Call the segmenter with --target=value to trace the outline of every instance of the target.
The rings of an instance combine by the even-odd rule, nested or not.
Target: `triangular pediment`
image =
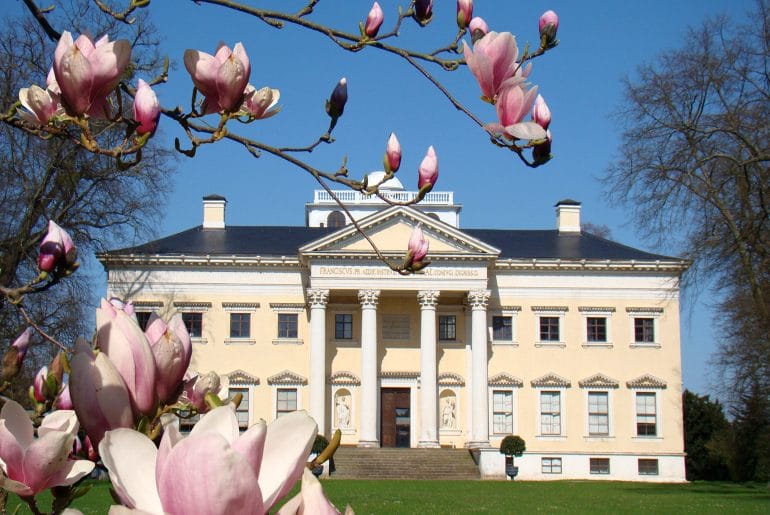
[[[360,220],[358,224],[382,253],[389,255],[405,255],[407,248],[407,243],[415,226],[420,224],[424,234],[430,245],[429,258],[434,259],[442,257],[455,258],[464,256],[485,259],[495,258],[500,252],[498,249],[418,210],[405,206],[395,206],[380,211]],[[337,256],[374,256],[375,254],[369,242],[353,225],[349,225],[322,238],[309,243],[299,249],[300,255],[308,257]]]
[[[531,385],[534,387],[543,387],[564,388],[568,388],[572,385],[570,381],[554,373],[550,373],[538,378],[531,381]]]
[[[438,386],[464,386],[465,382],[462,376],[458,374],[450,372],[445,372],[438,375]]]
[[[650,374],[645,374],[627,382],[626,384],[629,389],[665,389],[667,386],[666,382]]]
[[[240,369],[231,372],[227,375],[230,385],[239,384],[244,384],[259,385],[259,378],[252,375]]]
[[[601,373],[597,373],[587,378],[580,380],[578,384],[582,388],[618,388],[619,382]]]
[[[268,385],[307,385],[307,378],[289,370],[285,370],[267,378]]]
[[[489,386],[505,386],[522,387],[523,385],[522,380],[506,372],[502,372],[492,377],[489,378],[488,381]]]
[[[339,371],[332,374],[329,378],[329,384],[335,385],[360,386],[361,383],[359,377],[353,373],[349,371]]]

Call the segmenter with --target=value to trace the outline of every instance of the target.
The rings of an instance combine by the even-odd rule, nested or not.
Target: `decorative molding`
[[[329,294],[329,289],[307,289],[306,292],[308,303],[311,308],[325,308],[328,302]]]
[[[517,306],[499,306],[495,308],[494,307],[494,311],[509,312],[521,312],[523,308],[519,305],[515,305]]]
[[[609,306],[604,307],[584,306],[579,306],[578,311],[582,313],[584,312],[589,313],[614,313],[617,308]]]
[[[380,290],[358,290],[358,298],[362,308],[376,308],[377,306],[380,294]]]
[[[227,311],[254,311],[260,307],[260,303],[232,302],[222,302],[221,304],[223,309]]]
[[[252,375],[240,369],[238,369],[226,374],[228,378],[230,385],[259,385],[260,383],[259,378]]]
[[[502,372],[488,379],[488,386],[503,386],[522,387],[524,382],[520,379],[506,372]]]
[[[421,309],[431,308],[435,308],[438,303],[438,300],[440,295],[440,291],[436,290],[422,290],[417,292],[417,298]]]
[[[349,371],[339,371],[329,375],[328,380],[329,384],[337,386],[360,386],[361,383],[360,378],[353,373]]]
[[[465,386],[465,382],[462,376],[458,374],[449,372],[446,372],[438,374],[438,386],[456,386],[458,387]]]
[[[666,389],[668,384],[664,381],[650,374],[645,374],[632,380],[627,381],[626,386],[630,389]]]
[[[299,312],[304,311],[305,307],[305,303],[269,303],[270,309],[275,311],[288,312]]]
[[[554,373],[550,373],[538,378],[531,381],[531,386],[536,387],[544,387],[567,388],[571,387],[571,382],[568,380]]]
[[[546,313],[564,313],[569,311],[569,308],[566,306],[531,306],[531,311],[535,312]]]
[[[135,308],[139,307],[140,308],[160,308],[164,306],[164,301],[129,301]]]
[[[212,302],[173,302],[174,308],[181,312],[202,312],[207,311],[212,308]]]
[[[477,310],[479,309],[484,310],[487,308],[489,299],[492,293],[488,290],[477,290],[468,292],[467,297],[467,303],[471,306],[472,310]]]
[[[420,372],[404,371],[383,371],[379,374],[381,378],[394,379],[418,379],[420,376]]]
[[[268,385],[291,385],[298,386],[305,385],[308,383],[308,379],[290,370],[285,370],[267,378]]]
[[[618,381],[600,373],[597,373],[587,378],[583,379],[578,382],[580,388],[619,388],[619,383]]]
[[[663,313],[663,308],[659,307],[626,307],[625,309],[627,313],[656,313],[658,314]]]

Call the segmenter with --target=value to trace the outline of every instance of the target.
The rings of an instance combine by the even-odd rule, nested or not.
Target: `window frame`
[[[515,423],[515,393],[513,388],[508,388],[492,387],[490,390],[490,427],[493,435],[505,436],[516,432]],[[508,398],[511,406],[506,409],[505,405],[499,410],[496,409],[495,398],[496,394],[505,394]],[[505,415],[508,421],[504,430],[500,431],[496,431],[496,417],[499,413]]]
[[[591,389],[586,392],[586,433],[589,438],[601,438],[610,437],[612,434],[611,419],[610,415],[611,411],[611,394],[609,390],[603,390]],[[599,405],[592,405],[592,399],[601,399],[604,399],[603,406]],[[597,417],[599,422],[593,422],[593,417]],[[601,427],[606,427],[606,431],[601,431]],[[592,429],[597,426],[599,430]],[[603,417],[604,423],[600,422]],[[598,411],[603,408],[605,411]]]
[[[631,348],[661,348],[660,318],[663,314],[663,309],[655,307],[627,307],[626,311],[629,317],[629,339]],[[648,319],[650,323],[650,327],[646,329],[642,328],[642,339],[637,339],[637,321],[647,321]],[[651,339],[644,339],[644,330],[652,331]]]
[[[203,339],[203,311],[183,311],[180,313],[183,322],[189,334],[191,339]],[[198,328],[197,335],[193,332],[185,319],[192,316],[199,318],[197,322]]]
[[[534,314],[534,332],[535,347],[558,347],[562,348],[566,347],[565,336],[565,328],[566,330],[565,320],[568,307],[564,306],[532,306],[531,309]],[[543,339],[543,325],[544,319],[550,319],[548,332],[552,331],[553,324],[551,322],[555,321],[555,326],[556,338]]]
[[[230,317],[229,324],[229,339],[234,340],[246,340],[251,339],[251,312],[233,311],[229,313]],[[233,324],[236,316],[239,320],[237,334],[234,334],[234,328]],[[247,334],[243,335],[243,324],[245,318],[247,325]]]
[[[457,334],[457,316],[454,314],[439,314],[437,318],[438,329],[437,333],[438,341],[452,343],[458,341]]]
[[[547,344],[561,342],[561,337],[560,319],[558,316],[548,315],[540,315],[538,318],[538,341]],[[551,333],[555,331],[555,335]],[[544,321],[546,325],[544,327]]]
[[[277,339],[290,339],[295,340],[298,338],[299,326],[299,320],[298,313],[279,312],[277,315]]]
[[[591,457],[589,460],[589,475],[611,475],[611,467],[610,458]],[[606,464],[606,470],[604,466],[602,466]]]
[[[564,436],[565,423],[564,416],[564,390],[559,388],[546,388],[538,389],[537,403],[538,401],[538,418],[537,435],[544,437],[560,437]],[[558,400],[558,411],[543,411],[543,399],[545,394],[557,394],[555,396]],[[558,432],[544,431],[543,416],[550,415],[553,421],[553,416],[558,416]],[[547,426],[553,428],[554,424],[552,422]],[[552,408],[553,402],[551,401],[548,406]],[[551,395],[551,398],[555,397]]]
[[[563,473],[563,461],[561,457],[545,456],[547,457],[541,457],[541,474],[548,474],[550,475],[555,474],[559,475]],[[557,466],[558,461],[558,470],[555,470]]]
[[[275,419],[278,419],[279,417],[298,410],[300,405],[299,388],[295,386],[277,385],[275,388],[275,398],[274,411]],[[292,399],[280,399],[282,393],[293,393],[294,395],[293,403],[294,401],[294,409],[280,409],[280,402],[290,402]]]
[[[637,458],[637,471],[638,475],[643,476],[660,476],[660,464],[658,458]],[[654,468],[649,468],[649,470],[644,470],[648,466],[654,464]]]
[[[492,342],[514,342],[513,333],[513,316],[501,314],[499,315],[493,315],[491,324],[492,328]],[[498,326],[496,326],[496,320],[501,320],[503,323],[499,326],[505,334],[498,334]],[[503,321],[508,321],[507,326]]]
[[[658,392],[652,391],[636,391],[634,397],[634,414],[635,436],[638,438],[660,438],[660,419],[659,414],[660,412],[658,404],[659,400]],[[639,431],[640,421],[640,417],[648,417],[650,416],[654,417],[654,422],[653,424],[654,434],[641,434]],[[648,398],[652,397],[653,401],[652,402],[653,412],[651,415],[648,413],[640,413],[639,408],[639,397]],[[650,423],[642,423],[648,425]]]
[[[353,313],[345,312],[347,313],[334,313],[334,340],[349,342],[353,340],[354,328]],[[341,323],[342,325],[342,333],[338,332]],[[339,322],[339,317],[343,317],[343,321]],[[349,336],[346,335],[349,328]]]

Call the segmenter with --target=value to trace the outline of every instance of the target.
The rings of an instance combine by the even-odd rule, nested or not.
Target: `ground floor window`
[[[512,392],[508,390],[493,390],[493,430],[494,434],[511,434],[513,431],[512,419],[513,419]]]
[[[590,474],[606,475],[610,474],[610,462],[609,458],[590,458]]]
[[[249,408],[250,404],[249,391],[248,387],[231,387],[229,389],[229,393],[231,397],[241,393],[242,398],[240,403],[236,408],[236,415],[238,422],[239,428],[242,432],[249,428]]]
[[[286,414],[297,410],[297,388],[278,388],[277,393],[276,418],[280,417]]]
[[[541,472],[544,474],[562,474],[562,459],[557,457],[542,457],[541,460]]]
[[[659,475],[659,464],[657,459],[638,459],[638,471],[639,475]]]

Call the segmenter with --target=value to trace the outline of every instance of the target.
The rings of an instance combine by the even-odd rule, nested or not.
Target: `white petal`
[[[49,431],[60,431],[74,435],[78,432],[79,425],[76,414],[73,410],[57,410],[45,416],[38,430],[38,436],[42,436]]]
[[[541,126],[533,122],[523,122],[505,127],[506,132],[517,139],[528,140],[539,140],[546,139],[546,132]]]
[[[163,509],[158,495],[155,474],[157,450],[152,441],[144,435],[134,430],[122,428],[106,432],[105,436],[99,446],[99,451],[103,461],[109,472],[110,479],[117,492],[124,494],[127,498],[122,500],[129,502],[133,507],[153,513],[163,514]]]
[[[27,413],[21,405],[12,400],[7,400],[0,411],[0,417],[5,421],[5,425],[8,430],[15,438],[23,450],[27,448],[33,442],[34,438],[32,421]]]
[[[227,405],[218,407],[205,414],[195,425],[190,433],[191,436],[205,432],[215,432],[221,435],[231,444],[238,439],[239,433],[237,418],[232,405],[228,403]]]

